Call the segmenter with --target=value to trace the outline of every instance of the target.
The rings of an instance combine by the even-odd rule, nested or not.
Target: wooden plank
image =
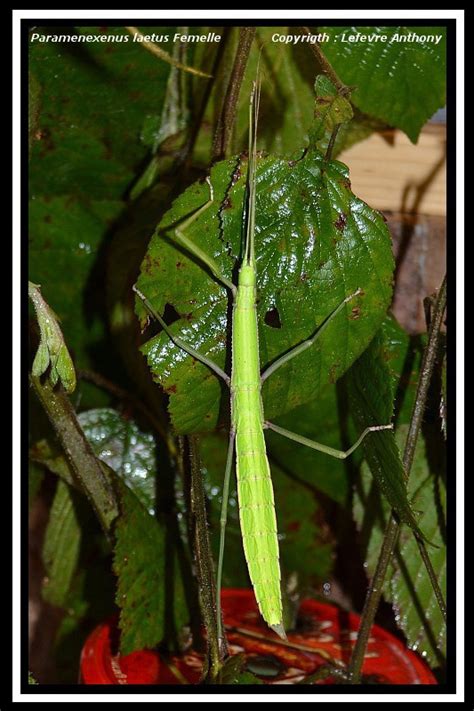
[[[424,298],[439,289],[446,270],[446,222],[444,216],[422,215],[404,215],[385,212],[393,240],[393,247],[396,263],[394,298],[392,308],[394,315],[406,331],[411,334],[426,332],[426,326],[423,302]]]
[[[397,130],[373,134],[367,139],[342,152],[338,158],[349,166],[353,192],[376,209],[393,211],[406,214],[446,215],[446,131],[444,125],[428,124],[423,130],[417,144],[412,144],[405,134]]]

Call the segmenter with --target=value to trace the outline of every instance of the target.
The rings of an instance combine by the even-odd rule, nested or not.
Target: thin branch
[[[220,160],[225,157],[236,118],[237,108],[240,91],[251,47],[256,31],[256,27],[240,27],[239,41],[233,66],[226,93],[223,99],[222,106],[217,125],[213,143],[212,154],[212,161]]]
[[[191,540],[196,566],[201,612],[207,635],[208,655],[208,681],[215,684],[225,658],[228,654],[227,645],[219,641],[214,564],[211,551],[208,528],[205,496],[203,482],[203,473],[198,448],[198,437],[188,436],[191,475],[190,486]]]
[[[192,67],[183,64],[170,55],[156,44],[148,40],[146,40],[144,35],[136,27],[130,26],[126,26],[125,29],[133,36],[137,36],[141,38],[140,45],[163,61],[191,74],[206,78],[212,78],[212,75],[206,73]]]
[[[370,632],[379,606],[388,567],[397,542],[400,526],[392,513],[385,530],[381,549],[375,572],[367,593],[357,639],[348,668],[349,672],[350,683],[356,684],[360,683],[361,672]],[[424,352],[421,366],[420,377],[403,456],[403,463],[406,482],[408,480],[413,462],[417,440],[421,427],[430,383],[436,359],[440,334],[440,330],[446,306],[446,277],[445,277],[436,299],[432,321],[430,325],[427,345]],[[445,616],[446,610],[444,600],[431,564],[427,570],[441,610]],[[427,557],[426,551],[423,560]]]
[[[62,386],[53,386],[47,378],[43,383],[40,378],[30,375],[30,381],[56,433],[74,473],[75,478],[83,491],[89,499],[99,519],[104,530],[108,535],[112,523],[120,511],[116,495],[106,476],[102,463],[96,457],[89,443],[85,437],[71,404]]]
[[[309,46],[313,53],[316,57],[323,70],[329,77],[341,95],[349,99],[352,91],[352,87],[349,87],[343,83],[325,56],[317,42],[308,42]],[[299,28],[301,32],[307,35],[311,35],[313,34],[308,27],[303,26]]]

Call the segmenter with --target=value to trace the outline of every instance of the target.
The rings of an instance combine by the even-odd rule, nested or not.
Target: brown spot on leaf
[[[234,186],[242,176],[241,168],[239,164],[232,175],[231,182],[231,186]],[[242,156],[244,154],[241,154],[241,158]]]
[[[333,384],[337,381],[338,377],[338,373],[337,372],[339,368],[339,364],[337,363],[332,365],[329,371],[329,381],[332,385]]]
[[[351,188],[351,181],[347,178],[345,178],[341,180],[340,183],[342,186],[343,187],[350,190]]]
[[[143,264],[143,270],[148,273],[152,273],[155,269],[160,267],[160,259],[156,258],[155,260],[148,252],[144,257]]]
[[[164,389],[167,394],[173,394],[177,392],[177,386],[173,384],[173,385],[170,386]]]
[[[353,320],[357,320],[360,316],[360,314],[361,310],[360,307],[353,307],[351,311],[351,316],[350,314],[349,319]]]
[[[334,225],[339,231],[343,231],[347,223],[347,216],[344,212],[340,212],[338,217],[336,221],[335,220]]]
[[[226,197],[222,204],[222,209],[224,210],[232,208],[232,202],[230,198],[231,197]]]

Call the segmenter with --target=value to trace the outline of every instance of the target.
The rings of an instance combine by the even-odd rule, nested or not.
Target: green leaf
[[[28,684],[31,685],[38,685],[38,683],[34,677],[31,672],[28,672]]]
[[[156,483],[155,479],[157,468],[154,437],[151,433],[142,431],[133,420],[127,419],[112,408],[101,408],[87,411],[79,414],[78,418],[85,435],[97,457],[115,471],[120,477],[134,492],[140,501],[150,513],[154,513]]]
[[[235,123],[230,141],[229,153],[238,153],[248,146],[248,98],[259,66],[263,78],[257,143],[259,149],[289,156],[309,143],[309,132],[315,109],[314,85],[316,73],[322,71],[308,44],[293,45],[272,41],[272,36],[276,33],[283,36],[295,33],[295,28],[273,27],[257,27],[255,39],[251,47],[239,96]],[[204,166],[208,166],[217,113],[221,108],[222,97],[226,95],[227,87],[237,49],[239,28],[230,28],[223,55],[218,63],[211,94],[193,155],[196,161]],[[374,129],[368,118],[357,112],[357,118],[349,125],[358,127],[346,140],[346,132],[341,129],[335,150],[339,151],[348,145],[369,135]],[[195,47],[195,52],[209,62],[206,66],[212,66],[209,60],[210,47]],[[199,105],[198,97],[194,95],[194,103]],[[203,89],[198,85],[196,89]]]
[[[116,526],[116,543],[114,553],[114,571],[118,578],[116,601],[120,609],[120,619],[119,626],[121,631],[120,646],[121,654],[128,654],[136,650],[155,647],[170,630],[177,636],[180,630],[188,621],[188,614],[182,580],[178,570],[174,570],[167,552],[166,528],[149,514],[132,491],[122,483],[120,487],[121,503],[121,513]]]
[[[29,451],[30,460],[34,463],[40,464],[71,486],[76,486],[73,470],[68,461],[61,451],[60,447],[45,439],[33,443]]]
[[[97,274],[97,261],[100,255],[102,238],[123,207],[122,202],[96,202],[92,200],[85,206],[76,197],[63,196],[52,198],[48,197],[31,199],[29,210],[29,233],[30,237],[29,260],[30,277],[42,286],[43,293],[48,303],[59,317],[64,338],[79,368],[91,366],[91,351],[97,350],[97,345],[104,336],[104,325],[101,311],[103,307],[103,275]],[[105,360],[111,368],[110,355]]]
[[[143,431],[133,420],[125,417],[111,408],[102,408],[85,411],[78,415],[78,421],[95,455],[118,475],[134,492],[140,501],[150,513],[154,513],[157,464],[155,439],[151,433]],[[46,440],[41,440],[30,447],[30,458],[35,462],[41,464],[69,484],[74,486],[75,481],[68,461],[58,447]]]
[[[315,497],[322,493],[341,504],[346,501],[349,491],[346,464],[342,461],[294,442],[268,429],[265,435],[272,462],[278,463],[302,487],[306,501],[311,500],[311,493]],[[342,436],[336,386],[330,385],[325,387],[313,401],[302,405],[276,420],[275,424],[336,449],[344,449]],[[351,429],[351,436],[354,432],[354,442],[357,437],[355,428]]]
[[[327,131],[332,131],[335,127],[348,122],[353,118],[353,111],[350,103],[347,98],[341,95],[335,86],[327,76],[323,75],[317,75],[315,83],[315,89],[316,97],[315,104],[314,121],[310,133],[310,140],[314,144],[323,137]]]
[[[53,385],[60,381],[68,393],[74,392],[76,384],[76,377],[75,370],[55,314],[42,297],[39,286],[29,282],[28,287],[29,296],[34,306],[40,330],[40,343],[32,367],[32,374],[37,377],[42,376],[50,367],[49,377]]]
[[[397,623],[404,632],[411,648],[416,649],[434,666],[442,665],[445,652],[445,625],[413,534],[408,527],[403,525],[396,551],[387,574],[384,590],[384,598],[394,606]],[[408,486],[409,498],[414,509],[419,512],[417,522],[433,545],[429,549],[429,555],[439,584],[444,595],[446,588],[446,547],[445,534],[446,494],[444,480],[430,471],[424,440],[419,438]],[[379,494],[375,487],[368,467],[364,464],[354,499],[354,517],[361,534],[364,557],[367,563],[369,576],[373,574],[381,546],[383,531],[390,512],[390,506]],[[409,428],[403,424],[397,431],[396,438],[402,448]]]
[[[37,133],[39,122],[41,95],[41,87],[35,75],[30,70],[28,80],[28,142],[29,150],[30,152],[34,141],[38,138]]]
[[[170,68],[129,38],[127,42],[109,42],[59,43],[34,41],[30,45],[30,66],[42,90],[42,102],[39,123],[44,139],[35,143],[30,170],[31,189],[33,196],[74,194],[87,202],[92,195],[95,200],[119,200],[135,177],[137,168],[146,156],[147,149],[140,140],[140,133],[145,117],[160,113]],[[42,34],[51,39],[58,34],[88,34],[98,36],[129,36],[124,27],[76,27],[72,28],[41,28]],[[170,28],[150,28],[150,32],[169,34]],[[171,43],[162,43],[163,50],[171,47]]]
[[[270,419],[313,399],[328,382],[335,382],[365,349],[379,326],[390,300],[393,263],[389,233],[380,214],[371,209],[351,192],[347,167],[336,161],[325,163],[320,153],[310,150],[298,160],[289,162],[273,157],[260,159],[257,173],[256,240],[258,280],[258,310],[261,364],[266,364],[313,333],[344,298],[361,288],[364,294],[352,300],[316,345],[283,368],[266,382],[263,393],[266,416]],[[209,186],[195,183],[175,201],[158,226],[142,265],[138,286],[158,313],[163,313],[166,305],[170,303],[181,318],[171,326],[173,332],[224,367],[228,342],[228,295],[201,266],[171,244],[176,224],[205,203],[209,195]],[[173,345],[164,333],[148,341],[143,349],[154,377],[170,395],[169,409],[174,427],[180,434],[214,429],[219,419],[221,387],[214,374]],[[187,229],[187,236],[215,260],[227,278],[231,279],[240,252],[246,163],[235,158],[218,163],[211,171],[211,181],[214,188],[214,204]],[[149,316],[142,303],[137,300],[137,312],[144,326]],[[277,308],[281,329],[265,322]]]
[[[423,124],[440,108],[444,106],[446,98],[446,27],[372,27],[344,27],[319,27],[319,31],[328,33],[331,39],[323,44],[323,51],[341,80],[347,85],[355,88],[351,97],[353,104],[365,113],[380,119],[404,131],[412,142],[416,142]],[[348,42],[348,36],[358,34],[370,36],[370,41]],[[426,40],[426,36],[442,36],[438,44]],[[425,37],[425,41],[413,41],[414,34],[420,38]],[[385,35],[386,41],[380,41]]]
[[[382,328],[368,348],[351,369],[348,375],[348,381],[352,415],[360,431],[370,426],[389,424],[393,419],[395,392],[393,374],[389,371],[385,339]],[[385,497],[403,522],[408,524],[418,535],[422,535],[409,503],[403,466],[393,431],[371,432],[362,444],[371,471]]]
[[[237,653],[226,659],[218,675],[217,683],[225,685],[232,685],[236,684],[241,685],[249,684],[253,685],[258,684],[263,684],[263,681],[261,680],[245,668],[246,662],[245,654]]]
[[[76,508],[78,504],[77,496],[65,482],[58,481],[55,495],[51,509],[43,546],[42,555],[46,575],[42,590],[43,598],[52,605],[63,606],[69,592],[71,583],[78,561],[81,542],[81,528]]]
[[[94,368],[116,380],[117,360],[111,357],[104,320],[105,308],[104,297],[105,245],[110,237],[112,225],[125,208],[124,196],[137,177],[149,153],[140,136],[144,122],[161,114],[170,68],[131,39],[123,27],[42,28],[34,30],[51,41],[59,34],[90,34],[100,37],[129,37],[127,43],[95,42],[33,42],[29,43],[30,87],[30,126],[34,136],[30,159],[29,252],[29,269],[32,280],[43,285],[45,296],[60,318],[65,338],[79,368]],[[170,35],[170,27],[149,27],[150,32]],[[165,49],[171,49],[172,42],[160,44]]]

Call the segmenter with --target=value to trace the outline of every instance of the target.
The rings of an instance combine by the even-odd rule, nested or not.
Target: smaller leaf
[[[29,282],[28,287],[29,296],[34,306],[40,330],[40,344],[33,362],[32,371],[33,376],[38,377],[42,376],[50,366],[50,380],[54,386],[60,380],[67,393],[73,392],[76,385],[76,376],[74,366],[68,351],[56,316],[41,295],[39,286]]]
[[[78,420],[89,443],[98,459],[122,478],[133,491],[149,512],[153,513],[155,504],[156,464],[155,442],[152,434],[141,430],[133,420],[124,418],[121,414],[111,408],[101,408],[84,411],[78,415]],[[72,470],[67,459],[59,449],[46,440],[42,440],[31,446],[29,454],[32,461],[41,464],[73,487],[75,482]]]
[[[353,118],[353,111],[350,102],[341,93],[326,75],[322,74],[317,76],[314,87],[316,95],[314,117],[314,121],[309,133],[310,141],[314,144],[323,137],[328,130],[332,131],[335,127],[348,122]]]
[[[48,440],[44,439],[35,443],[29,450],[29,455],[32,462],[40,464],[71,486],[76,485],[72,468],[66,458],[61,452],[59,448],[55,448]]]
[[[263,682],[249,671],[245,669],[246,658],[244,654],[237,654],[228,658],[221,669],[218,678],[218,684],[232,685],[236,684],[240,685],[251,684],[263,684]]]
[[[134,492],[140,501],[150,513],[154,513],[156,477],[156,447],[153,434],[142,431],[132,419],[128,419],[112,408],[100,408],[86,411],[77,416],[85,435],[97,457],[117,473]]]
[[[74,495],[70,487],[62,481],[58,481],[56,492],[51,509],[43,547],[42,555],[46,573],[42,590],[43,598],[52,605],[63,606],[67,597],[78,560],[81,541],[81,530],[75,506]]]
[[[185,603],[184,590],[179,572],[168,568],[170,562],[166,550],[166,530],[158,521],[149,514],[132,491],[119,481],[119,488],[121,500],[121,513],[116,526],[116,542],[113,567],[118,579],[116,601],[121,610],[119,625],[121,632],[120,645],[121,653],[126,654],[142,649],[155,647],[171,629],[176,634],[188,621],[187,607]]]
[[[388,367],[386,355],[386,343],[382,328],[375,337],[369,347],[351,369],[348,378],[351,412],[361,432],[365,427],[389,424],[393,418],[395,394],[393,376]],[[408,499],[404,469],[393,432],[386,431],[382,432],[372,432],[363,442],[364,451],[372,474],[384,495],[401,520],[410,526],[415,533],[424,538],[420,530]]]
[[[411,531],[402,526],[398,545],[388,571],[384,587],[384,598],[393,605],[396,615],[396,622],[406,635],[411,648],[418,650],[434,667],[443,662],[445,639],[445,625],[426,570],[420,556],[417,544]],[[412,505],[419,513],[418,521],[434,545],[428,553],[443,594],[446,586],[445,507],[445,485],[441,478],[435,476],[430,472],[424,440],[420,439],[417,445],[408,487]],[[367,563],[369,575],[373,575],[381,546],[383,533],[390,511],[389,503],[381,499],[376,490],[369,469],[365,463],[362,468],[354,499],[353,513],[362,538],[363,554]],[[396,433],[397,441],[401,447],[407,436],[408,426],[403,424]]]
[[[342,81],[356,88],[352,96],[352,102],[360,110],[404,131],[413,143],[417,142],[421,128],[446,101],[446,55],[447,27],[418,27],[394,26],[321,27],[317,28],[328,33],[331,39],[324,46],[324,53]],[[364,37],[370,41],[348,41],[351,35]]]
[[[38,685],[38,683],[34,677],[31,672],[28,672],[28,684],[31,685]]]

